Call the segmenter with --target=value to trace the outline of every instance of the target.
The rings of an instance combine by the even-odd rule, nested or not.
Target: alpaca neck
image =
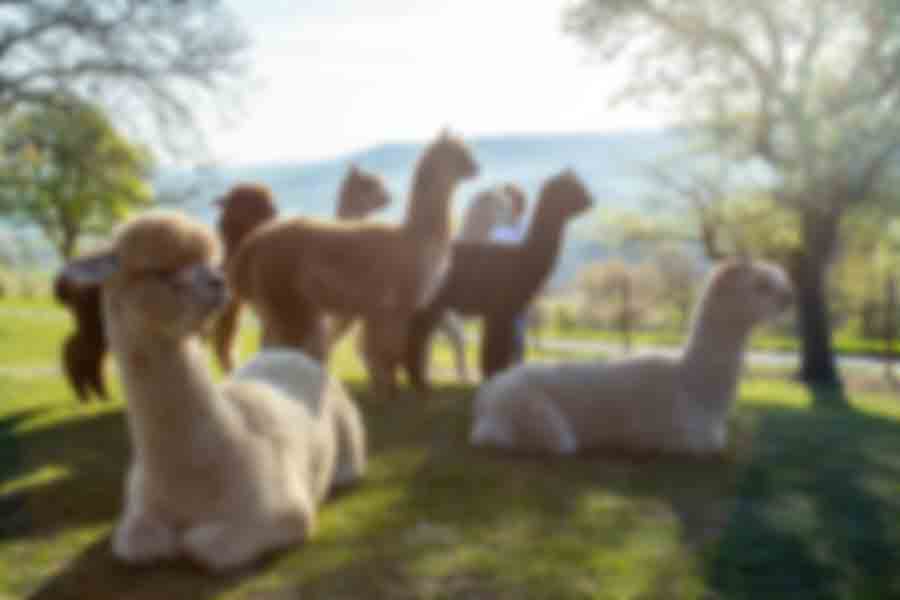
[[[210,438],[225,438],[228,434],[230,421],[233,417],[228,405],[219,395],[206,364],[201,344],[196,338],[175,341],[137,340],[133,343],[115,344],[115,353],[128,400],[127,408],[135,452],[149,467],[161,470],[176,469],[181,462],[198,458],[194,454],[199,435],[202,431],[204,443],[216,442]]]
[[[538,213],[534,216],[523,242],[523,247],[527,253],[540,259],[548,265],[554,265],[561,249],[565,220],[549,219]]]
[[[417,169],[407,210],[405,225],[407,231],[417,237],[429,239],[449,239],[449,204],[455,185],[436,165],[425,162]]]
[[[685,347],[682,359],[683,378],[688,392],[696,402],[704,405],[707,410],[715,411],[723,416],[729,410],[734,398],[750,329],[715,307],[701,305],[695,316],[689,339]]]

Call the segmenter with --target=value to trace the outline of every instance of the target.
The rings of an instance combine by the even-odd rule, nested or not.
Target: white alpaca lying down
[[[174,213],[149,213],[124,226],[110,254],[69,264],[64,274],[75,282],[104,281],[104,315],[111,348],[117,360],[128,400],[127,413],[134,455],[126,485],[125,511],[113,536],[113,552],[128,562],[146,562],[184,555],[214,570],[241,565],[274,548],[300,542],[314,530],[316,508],[335,484],[350,483],[361,476],[365,467],[364,429],[358,412],[342,385],[311,359],[296,351],[277,349],[262,352],[222,384],[214,384],[198,335],[228,300],[223,277],[212,268],[216,240],[206,228]]]
[[[610,447],[628,450],[703,454],[719,452],[726,446],[726,418],[734,397],[746,341],[753,326],[782,312],[789,306],[793,292],[784,271],[772,265],[739,261],[723,264],[711,275],[694,316],[691,335],[680,359],[648,356],[605,363],[520,366],[502,373],[483,385],[476,396],[471,440],[472,444],[568,455],[592,447]]]

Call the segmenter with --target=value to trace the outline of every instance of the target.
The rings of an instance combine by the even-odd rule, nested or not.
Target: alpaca
[[[428,391],[424,375],[428,340],[436,322],[448,308],[465,315],[483,317],[485,329],[481,350],[482,373],[487,377],[508,366],[511,361],[515,319],[530,302],[554,267],[562,242],[565,225],[571,219],[589,209],[591,205],[590,193],[573,171],[568,170],[549,179],[542,188],[531,224],[523,242],[518,244],[456,242],[453,246],[450,271],[434,300],[415,315],[408,338],[405,365],[413,385],[424,391]]]
[[[243,239],[252,231],[277,217],[277,209],[269,189],[262,185],[239,184],[214,203],[221,209],[218,228],[225,245],[225,263],[229,263]],[[358,219],[363,218],[389,204],[390,196],[382,178],[353,164],[348,170],[340,186],[336,211],[337,217],[341,219]],[[234,364],[234,348],[241,308],[240,302],[233,298],[217,320],[213,332],[214,347],[220,364],[225,372],[231,372]],[[337,324],[332,329],[332,339],[340,333],[341,325]]]
[[[517,186],[511,183],[500,186],[493,186],[478,193],[473,199],[466,212],[461,229],[456,238],[457,241],[476,242],[488,242],[492,231],[500,224],[511,221],[514,212],[513,205],[516,194],[523,203],[526,194]],[[461,316],[452,311],[446,311],[436,326],[444,335],[450,343],[454,356],[457,378],[466,383],[469,379],[465,350],[465,341],[464,322]]]
[[[221,209],[217,225],[220,236],[224,244],[225,263],[229,264],[241,242],[250,232],[277,216],[277,210],[270,189],[262,184],[243,183],[232,187],[227,194],[215,200],[213,204]],[[219,363],[224,372],[232,372],[235,363],[234,348],[240,319],[241,305],[235,298],[231,298],[220,314],[212,329],[212,343]]]
[[[459,232],[456,238],[458,241],[471,242],[487,242],[490,238],[491,231],[499,224],[508,222],[512,218],[513,208],[513,195],[518,194],[520,198],[524,198],[524,192],[514,184],[506,184],[501,186],[493,186],[476,194],[466,212]]]
[[[679,359],[649,356],[604,363],[521,366],[505,372],[483,385],[476,396],[471,443],[553,454],[571,454],[586,448],[610,447],[628,451],[685,453],[699,456],[720,453],[727,445],[726,419],[734,398],[746,341],[753,326],[778,315],[790,305],[792,298],[791,286],[783,270],[773,265],[739,260],[720,265],[710,277],[695,313],[691,335]]]
[[[103,364],[107,347],[101,315],[101,290],[99,286],[89,286],[83,289],[73,286],[60,273],[54,281],[54,294],[57,300],[71,311],[75,321],[75,332],[66,339],[62,351],[62,362],[63,370],[71,386],[83,403],[89,401],[91,393],[102,399],[109,399],[103,376]]]
[[[450,253],[449,202],[458,183],[478,174],[477,164],[461,140],[445,132],[426,148],[416,167],[407,214],[402,225],[362,222],[329,223],[298,217],[271,222],[254,232],[243,242],[229,268],[229,280],[238,297],[252,305],[263,327],[263,344],[267,347],[279,345],[302,348],[318,359],[324,359],[327,351],[327,333],[322,325],[322,314],[364,318],[366,355],[377,358],[379,364],[372,365],[379,393],[394,395],[393,365],[403,357],[408,323],[417,308],[428,303],[440,285],[448,269]]]
[[[269,551],[303,541],[315,530],[316,508],[335,485],[348,484],[362,476],[365,466],[365,435],[360,415],[344,388],[317,363],[297,351],[265,350],[219,385],[214,382],[205,360],[200,334],[228,300],[225,279],[214,266],[217,242],[210,229],[178,213],[149,212],[132,220],[119,230],[110,253],[69,263],[64,272],[74,284],[103,285],[103,313],[110,347],[118,365],[127,399],[127,413],[133,459],[126,479],[125,508],[112,537],[112,550],[119,559],[137,564],[184,556],[214,571],[241,566]]]

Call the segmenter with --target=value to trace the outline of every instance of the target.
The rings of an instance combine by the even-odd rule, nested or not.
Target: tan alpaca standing
[[[240,184],[235,186],[224,196],[214,203],[221,209],[218,228],[225,245],[225,264],[229,264],[242,241],[254,230],[277,217],[277,210],[270,189],[260,184]],[[339,189],[336,213],[339,219],[360,219],[390,203],[390,195],[382,178],[353,164],[348,170]],[[225,372],[230,372],[234,365],[234,348],[240,316],[241,305],[237,298],[233,298],[217,320],[213,332],[214,345],[219,362]],[[338,323],[330,329],[332,339],[339,337],[349,323]]]
[[[445,132],[426,148],[416,167],[406,218],[401,225],[366,222],[330,223],[299,217],[269,223],[249,236],[240,247],[229,269],[229,280],[239,297],[252,304],[262,324],[264,346],[287,346],[301,348],[318,358],[326,358],[327,334],[322,324],[321,314],[360,316],[365,320],[367,356],[378,357],[379,364],[372,365],[380,392],[393,392],[393,367],[403,355],[408,324],[415,309],[427,303],[437,290],[448,268],[450,238],[449,223],[449,204],[458,183],[477,174],[478,167],[464,143]]]
[[[710,278],[695,313],[691,335],[680,359],[649,356],[611,362],[518,367],[502,373],[484,384],[477,394],[471,443],[563,455],[594,447],[612,447],[629,450],[704,454],[720,452],[726,445],[726,418],[734,399],[746,341],[753,326],[777,315],[789,306],[792,296],[790,283],[781,268],[766,264],[740,261],[721,264]]]
[[[110,346],[118,364],[127,399],[127,415],[132,447],[132,461],[126,481],[124,513],[113,534],[113,553],[124,561],[141,563],[186,556],[216,571],[245,564],[267,551],[304,540],[315,528],[316,508],[333,486],[359,479],[365,468],[365,437],[359,413],[340,382],[328,376],[318,363],[295,351],[263,351],[230,378],[216,385],[207,367],[199,335],[228,300],[224,279],[215,268],[216,240],[208,228],[174,213],[149,213],[130,222],[119,233],[110,253],[68,264],[64,274],[73,285],[103,283],[104,315]]]

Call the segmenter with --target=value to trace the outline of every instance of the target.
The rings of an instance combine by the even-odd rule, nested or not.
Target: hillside
[[[676,153],[682,140],[674,132],[657,130],[594,134],[526,135],[483,137],[468,140],[482,168],[481,177],[459,190],[453,212],[458,216],[464,209],[475,191],[498,181],[515,181],[524,186],[530,198],[534,198],[543,180],[564,168],[573,167],[594,193],[597,205],[591,213],[580,218],[573,228],[556,277],[557,282],[567,279],[586,258],[604,255],[604,249],[595,241],[589,240],[586,231],[606,207],[635,208],[650,189],[641,171],[644,165]],[[261,182],[271,187],[284,214],[307,214],[326,217],[332,214],[339,184],[349,164],[356,163],[384,175],[396,201],[382,218],[396,221],[403,213],[406,195],[417,159],[423,148],[423,143],[389,143],[325,161],[310,163],[284,163],[232,166],[187,170],[164,170],[155,183],[160,190],[192,190],[182,207],[210,224],[215,216],[210,201],[239,181]]]

